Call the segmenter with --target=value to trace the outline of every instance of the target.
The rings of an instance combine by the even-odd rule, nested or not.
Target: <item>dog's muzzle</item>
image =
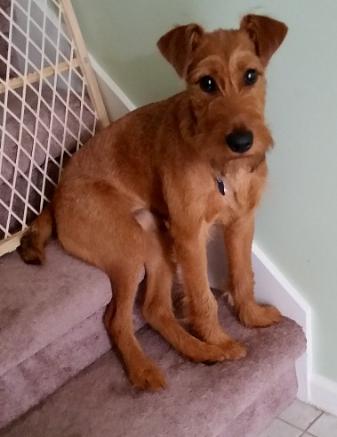
[[[238,153],[243,153],[247,151],[252,147],[253,143],[253,134],[251,131],[245,130],[235,130],[226,136],[226,142],[229,147],[233,152]]]

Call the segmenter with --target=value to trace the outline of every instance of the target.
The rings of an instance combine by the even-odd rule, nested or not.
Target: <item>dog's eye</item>
[[[258,78],[258,74],[257,70],[253,69],[249,69],[245,72],[244,77],[244,81],[245,85],[250,86],[255,84]]]
[[[200,87],[204,92],[211,93],[215,92],[218,88],[215,80],[210,76],[204,76],[200,79],[199,83]]]

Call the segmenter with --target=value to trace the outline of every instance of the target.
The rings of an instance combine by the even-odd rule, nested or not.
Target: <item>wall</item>
[[[90,0],[72,0],[90,51],[135,104],[140,105],[172,94],[182,86],[175,76],[173,70],[160,56],[155,45],[158,38],[173,25],[196,21],[209,28],[237,26],[240,16],[248,12],[265,13],[285,21],[289,27],[289,33],[286,41],[271,63],[269,71],[269,96],[267,112],[277,145],[269,157],[270,181],[262,207],[258,214],[256,240],[260,246],[312,306],[314,314],[313,332],[314,372],[337,382],[337,351],[335,335],[337,331],[337,196],[335,191],[337,187],[337,28],[334,23],[337,16],[337,2],[330,0],[319,2],[315,0],[252,1],[248,0],[144,0],[136,2],[129,0],[100,0],[99,4]]]

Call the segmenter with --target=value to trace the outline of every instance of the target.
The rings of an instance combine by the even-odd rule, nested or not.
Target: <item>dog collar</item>
[[[220,194],[224,196],[226,192],[225,186],[223,181],[220,177],[216,177],[216,181],[218,190],[220,193]]]

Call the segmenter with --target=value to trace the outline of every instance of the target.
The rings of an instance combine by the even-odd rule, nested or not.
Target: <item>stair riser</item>
[[[51,394],[71,378],[95,361],[112,347],[102,320],[105,309],[104,307],[77,325],[65,334],[31,357],[27,359],[0,377],[0,429]],[[140,313],[141,309],[137,308],[134,314],[134,326],[136,331],[142,328],[145,322]]]
[[[295,366],[291,365],[284,374],[280,375],[264,390],[260,394],[249,407],[237,417],[229,427],[216,437],[236,437],[240,436],[251,437],[257,437],[267,426],[275,418],[288,406],[293,402],[296,397],[297,391],[297,383]]]
[[[76,326],[66,334],[0,377],[0,429],[45,398],[83,369],[92,363],[111,348],[111,345],[102,322],[103,308]]]
[[[191,363],[180,356],[149,328],[143,328],[139,333],[138,338],[144,349],[163,370],[169,384],[167,390],[157,393],[142,393],[132,390],[121,365],[114,353],[109,352],[62,387],[39,406],[1,432],[0,437],[72,437],[76,436],[89,437],[105,435],[139,437],[153,435],[157,437],[168,437],[176,435],[182,437],[200,436],[204,437],[256,437],[261,430],[266,427],[275,416],[295,398],[297,387],[295,368],[295,360],[304,351],[305,343],[301,329],[289,320],[285,319],[279,324],[267,329],[249,330],[243,328],[224,306],[220,310],[221,321],[232,335],[247,344],[249,352],[245,360],[228,362],[211,366]]]

